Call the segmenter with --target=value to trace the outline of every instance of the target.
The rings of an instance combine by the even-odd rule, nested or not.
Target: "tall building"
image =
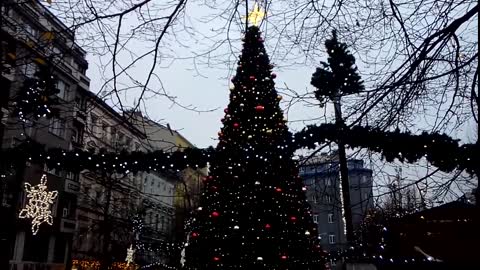
[[[318,227],[320,242],[323,248],[328,251],[340,250],[346,246],[346,235],[344,227],[345,223],[342,217],[342,207],[341,188],[339,178],[339,164],[337,158],[324,155],[308,159],[300,169],[300,175],[305,183],[307,198],[311,206],[312,216],[314,222]],[[372,188],[372,171],[364,167],[363,160],[347,160],[348,171],[350,186],[350,193],[352,212],[352,216],[354,228],[357,228],[367,213],[367,211],[373,207]]]
[[[90,80],[85,73],[88,67],[86,52],[75,43],[74,33],[51,13],[38,1],[7,0],[0,3],[1,17],[0,23],[1,61],[0,103],[2,120],[0,126],[1,147],[6,148],[15,146],[28,138],[32,139],[48,147],[56,147],[68,150],[83,127],[81,123],[81,111],[85,109],[83,105],[84,93],[89,91]],[[51,170],[35,164],[28,163],[13,170],[4,167],[2,173],[3,178],[0,193],[1,200],[0,205],[1,215],[4,221],[0,222],[0,269],[14,269],[18,270],[35,269],[63,269],[69,265],[72,241],[76,226],[75,215],[77,202],[76,198],[79,190],[78,176],[61,170]],[[52,74],[57,78],[56,87],[59,91],[55,98],[60,114],[50,119],[41,117],[36,119],[27,115],[27,121],[21,121],[13,113],[16,106],[13,101],[26,79],[36,77],[36,72],[42,66],[53,67]],[[17,218],[19,209],[24,207],[27,201],[23,186],[24,181],[34,185],[38,184],[43,173],[48,176],[47,189],[59,191],[52,209],[53,225],[42,224],[37,235],[32,235],[31,220]],[[10,266],[5,265],[6,258]]]

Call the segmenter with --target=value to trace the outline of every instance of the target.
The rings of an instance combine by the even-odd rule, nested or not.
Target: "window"
[[[95,136],[99,133],[97,133],[99,126],[99,120],[98,116],[97,116],[93,114],[91,114],[91,130],[94,136],[95,134]]]
[[[49,127],[49,131],[50,133],[62,138],[64,138],[65,132],[65,121],[62,119],[57,118],[53,117],[55,118],[51,118]]]
[[[125,140],[125,148],[129,150],[130,150],[132,143],[132,138],[130,137],[126,137]]]
[[[29,78],[33,78],[36,74],[38,70],[38,66],[34,62],[30,62],[26,64],[25,67],[24,75]]]
[[[325,201],[328,203],[332,203],[332,197],[329,195],[325,195]]]
[[[328,216],[328,223],[333,223],[333,213],[329,213]]]
[[[117,144],[123,144],[125,139],[125,135],[123,133],[119,132],[118,131],[118,135]]]
[[[365,175],[364,174],[361,178],[361,183],[363,184],[367,183],[367,176]]]
[[[330,234],[329,237],[329,244],[335,244],[335,235],[334,234]]]
[[[313,221],[316,225],[318,222],[318,215],[313,215]]]
[[[114,146],[116,145],[117,141],[117,132],[116,128],[112,127],[111,130],[111,145]]]
[[[58,80],[56,85],[59,92],[57,94],[58,97],[66,101],[68,101],[70,88],[70,85],[61,80]]]
[[[33,37],[35,37],[36,38],[38,34],[38,30],[33,26],[27,23],[23,24],[25,25],[25,31]]]
[[[108,127],[109,127],[107,123],[106,122],[102,122],[102,138],[107,138],[108,134]]]
[[[331,180],[330,178],[327,178],[325,182],[326,186],[331,186],[332,185]]]

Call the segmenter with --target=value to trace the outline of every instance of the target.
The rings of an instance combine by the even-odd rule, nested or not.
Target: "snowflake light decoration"
[[[127,255],[125,260],[127,263],[128,266],[131,263],[133,263],[133,258],[135,251],[132,247],[132,245],[129,246],[131,247],[127,249]]]
[[[47,187],[46,184],[47,180],[47,176],[45,174],[41,177],[40,184],[33,186],[27,182],[25,184],[25,190],[27,194],[28,202],[24,209],[21,210],[19,214],[19,218],[32,218],[32,234],[36,235],[38,232],[40,224],[45,222],[51,226],[53,222],[51,207],[58,194],[58,191],[47,191]]]

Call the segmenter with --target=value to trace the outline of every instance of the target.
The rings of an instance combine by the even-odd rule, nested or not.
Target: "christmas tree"
[[[59,92],[56,86],[57,81],[56,77],[52,75],[51,68],[48,66],[41,65],[36,73],[34,78],[27,78],[19,90],[18,94],[15,98],[15,108],[14,112],[22,121],[31,120],[30,118],[37,120],[43,117],[50,118],[59,114],[59,110],[54,106],[59,104],[55,95]]]
[[[287,127],[279,103],[282,98],[275,90],[273,79],[277,76],[271,72],[273,66],[269,62],[258,27],[252,26],[247,29],[236,75],[232,80],[230,103],[226,109],[215,157],[211,161],[210,174],[206,180],[200,206],[196,211],[190,227],[186,252],[185,269],[323,269],[321,249],[318,243],[316,227],[312,220],[302,183],[293,157],[292,136]]]
[[[357,69],[354,56],[350,53],[346,44],[338,41],[335,29],[332,33],[332,38],[325,41],[325,45],[328,56],[328,63],[322,61],[321,63],[322,67],[317,68],[316,72],[312,76],[311,84],[317,88],[315,92],[316,98],[323,102],[326,97],[332,100],[338,97],[352,94],[356,94],[364,90],[363,81],[362,81]]]

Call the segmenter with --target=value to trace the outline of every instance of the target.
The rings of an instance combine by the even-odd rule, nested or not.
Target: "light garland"
[[[339,169],[338,173],[339,177],[339,191],[340,195],[341,213],[343,225],[343,230],[345,237],[347,234],[347,230],[345,214],[345,207],[343,197],[342,181],[343,181],[341,174],[341,170]]]
[[[25,190],[27,194],[28,202],[24,209],[21,210],[19,214],[19,218],[32,218],[32,234],[35,235],[38,233],[39,227],[41,224],[46,222],[47,224],[52,225],[53,221],[53,218],[51,214],[51,207],[58,194],[58,191],[47,191],[47,187],[46,184],[47,180],[47,176],[44,174],[41,178],[39,184],[34,186],[27,182],[25,184]]]

